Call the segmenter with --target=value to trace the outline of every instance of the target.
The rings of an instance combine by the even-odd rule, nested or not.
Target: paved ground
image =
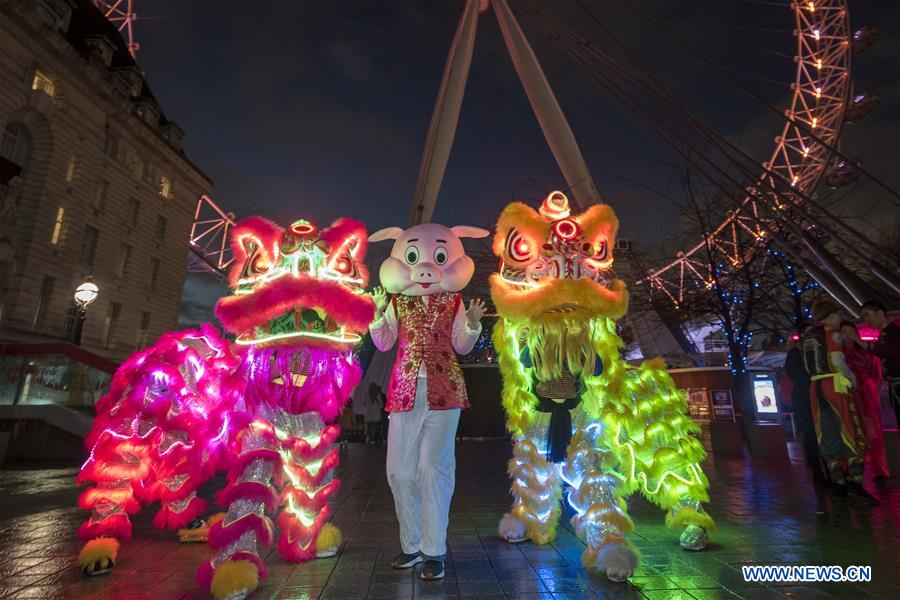
[[[391,572],[387,562],[398,551],[398,535],[383,465],[384,449],[353,444],[342,458],[344,486],[336,501],[335,522],[343,529],[347,543],[338,557],[297,566],[286,564],[273,551],[269,556],[270,578],[252,598],[264,599],[351,598],[699,598],[900,598],[900,486],[897,481],[876,489],[883,502],[877,509],[860,508],[826,494],[817,498],[800,464],[746,459],[709,459],[706,468],[712,483],[712,513],[720,525],[711,547],[704,553],[683,553],[674,535],[662,527],[662,513],[635,497],[630,506],[638,528],[632,539],[644,554],[641,568],[628,584],[614,585],[599,577],[585,575],[580,567],[581,544],[567,528],[549,546],[509,545],[497,539],[495,524],[507,505],[504,470],[509,446],[498,441],[472,442],[459,445],[458,487],[452,510],[447,579],[438,583],[422,583],[414,572]],[[72,562],[78,548],[74,532],[84,515],[75,506],[74,468],[43,468],[16,465],[0,473],[0,598],[58,598],[179,599],[207,597],[193,586],[194,567],[207,553],[204,545],[178,545],[171,533],[155,531],[150,524],[152,509],[137,516],[133,540],[124,544],[118,567],[108,576],[84,580]],[[874,582],[866,584],[749,585],[743,582],[740,567],[745,564],[803,564],[872,565]],[[816,517],[817,501],[826,513]]]

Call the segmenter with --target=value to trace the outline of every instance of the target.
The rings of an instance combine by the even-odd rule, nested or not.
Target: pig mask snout
[[[443,278],[441,270],[435,265],[431,263],[421,263],[411,267],[410,277],[413,282],[418,283],[427,288],[432,284],[440,283]]]

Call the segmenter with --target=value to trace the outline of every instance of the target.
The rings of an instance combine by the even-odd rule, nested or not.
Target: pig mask
[[[448,227],[433,223],[426,223],[404,230],[398,227],[391,227],[380,230],[369,236],[369,243],[390,239],[395,240],[390,257],[382,263],[379,273],[381,284],[388,293],[412,296],[422,296],[445,292],[458,292],[468,284],[474,272],[474,261],[466,255],[460,237],[481,238],[489,235],[488,231],[480,228],[465,226]]]

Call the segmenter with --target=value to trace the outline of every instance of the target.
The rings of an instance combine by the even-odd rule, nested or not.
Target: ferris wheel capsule
[[[855,94],[847,108],[844,116],[845,122],[850,123],[858,121],[867,116],[880,104],[881,100],[880,96],[872,92],[861,92]]]
[[[869,48],[877,39],[880,35],[880,31],[874,27],[868,26],[862,26],[854,31],[852,35],[852,49],[855,54],[860,54]]]
[[[825,178],[828,185],[833,188],[839,188],[853,183],[860,178],[860,172],[853,163],[843,159],[839,159],[826,171]]]

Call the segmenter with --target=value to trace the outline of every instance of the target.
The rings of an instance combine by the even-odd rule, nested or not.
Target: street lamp
[[[73,330],[72,340],[75,345],[80,345],[83,326],[86,316],[87,307],[99,296],[99,287],[88,278],[88,279],[77,287],[74,294],[74,298],[76,305],[76,318]]]

